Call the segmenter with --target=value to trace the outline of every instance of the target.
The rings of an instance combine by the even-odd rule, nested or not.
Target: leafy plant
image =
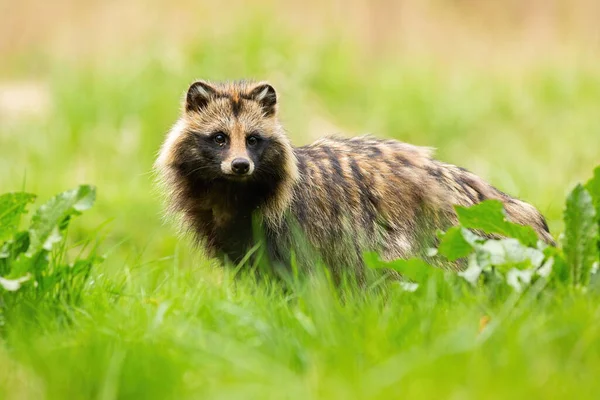
[[[594,176],[587,182],[585,187],[591,196],[592,197],[596,212],[596,219],[598,223],[599,229],[600,232],[600,166],[594,170]],[[600,239],[598,243],[599,254],[600,256]]]
[[[565,212],[565,224],[564,247],[565,258],[570,270],[569,281],[576,285],[587,285],[590,280],[593,264],[598,261],[598,250],[597,246],[598,236],[598,224],[596,220],[596,211],[594,207],[592,198],[588,191],[581,185],[577,185],[568,197]]]
[[[590,194],[593,200],[595,206],[596,212],[597,217],[600,218],[600,165],[594,171],[593,177],[586,183],[585,188]]]
[[[471,207],[455,206],[459,224],[439,234],[440,241],[438,247],[430,252],[430,256],[437,256],[444,262],[453,265],[461,264],[463,268],[457,274],[473,285],[492,282],[503,282],[518,290],[522,290],[539,278],[543,278],[555,285],[568,285],[587,288],[600,263],[600,244],[599,237],[600,215],[600,166],[594,171],[594,177],[584,185],[577,185],[567,198],[564,215],[565,227],[563,247],[549,247],[539,240],[534,230],[530,227],[513,223],[507,220],[505,211],[501,202],[496,200],[487,200]],[[440,271],[421,259],[399,260],[388,262],[382,262],[373,254],[369,253],[365,255],[365,263],[372,268],[387,268],[397,271],[405,278],[420,285],[430,279],[440,277]],[[481,234],[497,237],[492,239]]]
[[[21,216],[21,215],[25,213],[27,205],[35,200],[35,195],[27,193],[10,193],[0,196],[0,242],[8,239],[17,231]]]
[[[470,207],[455,206],[456,211],[460,225],[465,228],[469,229],[480,230],[487,234],[496,234],[517,239],[525,245],[532,246],[538,241],[537,236],[533,228],[513,223],[507,220],[505,211],[502,203],[498,200],[487,200]]]
[[[79,256],[72,264],[67,261],[66,234],[71,219],[92,206],[95,199],[95,187],[83,185],[75,189],[64,192],[54,197],[39,207],[33,215],[28,230],[19,231],[21,216],[26,213],[28,206],[35,200],[35,195],[27,193],[10,193],[0,196],[0,313],[9,311],[18,306],[38,304],[42,298],[53,304],[71,304],[76,302],[89,276],[91,268],[101,260],[93,247],[86,257]]]

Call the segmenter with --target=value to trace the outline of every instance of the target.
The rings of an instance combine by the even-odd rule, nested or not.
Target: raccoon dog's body
[[[265,83],[238,82],[226,84],[217,84],[200,81],[189,86],[182,115],[163,144],[156,164],[168,193],[171,211],[182,214],[184,224],[211,255],[224,256],[238,263],[256,243],[252,227],[253,215],[263,230],[268,259],[276,265],[288,265],[290,250],[300,251],[297,240],[292,237],[292,227],[298,227],[313,251],[332,269],[362,269],[361,253],[370,250],[379,252],[384,259],[405,258],[419,254],[435,242],[435,229],[445,229],[457,221],[453,205],[469,206],[486,199],[497,199],[503,202],[509,219],[517,223],[533,226],[542,240],[552,243],[544,218],[533,206],[504,194],[467,170],[432,159],[431,150],[391,140],[380,140],[366,136],[349,139],[326,138],[304,147],[292,146],[277,118],[277,97],[273,87]]]

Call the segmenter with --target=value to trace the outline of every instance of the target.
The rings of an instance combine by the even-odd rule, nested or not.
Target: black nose
[[[237,158],[232,161],[232,162],[231,166],[234,173],[240,175],[246,174],[249,171],[250,167],[250,161],[244,158]]]

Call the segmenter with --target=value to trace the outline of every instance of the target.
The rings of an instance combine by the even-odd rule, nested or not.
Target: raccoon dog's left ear
[[[276,114],[277,99],[277,95],[275,89],[270,85],[265,83],[261,83],[256,87],[249,93],[249,97],[253,100],[259,103],[263,109],[265,116],[270,116]]]

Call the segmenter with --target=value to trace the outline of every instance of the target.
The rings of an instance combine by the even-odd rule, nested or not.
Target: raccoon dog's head
[[[277,95],[275,89],[267,83],[238,82],[222,84],[197,81],[190,86],[187,92],[181,117],[169,133],[161,149],[156,165],[170,189],[182,195],[191,195],[183,192],[194,187],[227,189],[227,193],[233,193],[241,199],[250,190],[257,194],[260,190],[271,191],[268,196],[289,197],[289,185],[297,176],[297,165],[292,148],[277,117]],[[273,214],[281,212],[282,205],[271,204]],[[278,204],[288,200],[283,198],[270,201]]]

